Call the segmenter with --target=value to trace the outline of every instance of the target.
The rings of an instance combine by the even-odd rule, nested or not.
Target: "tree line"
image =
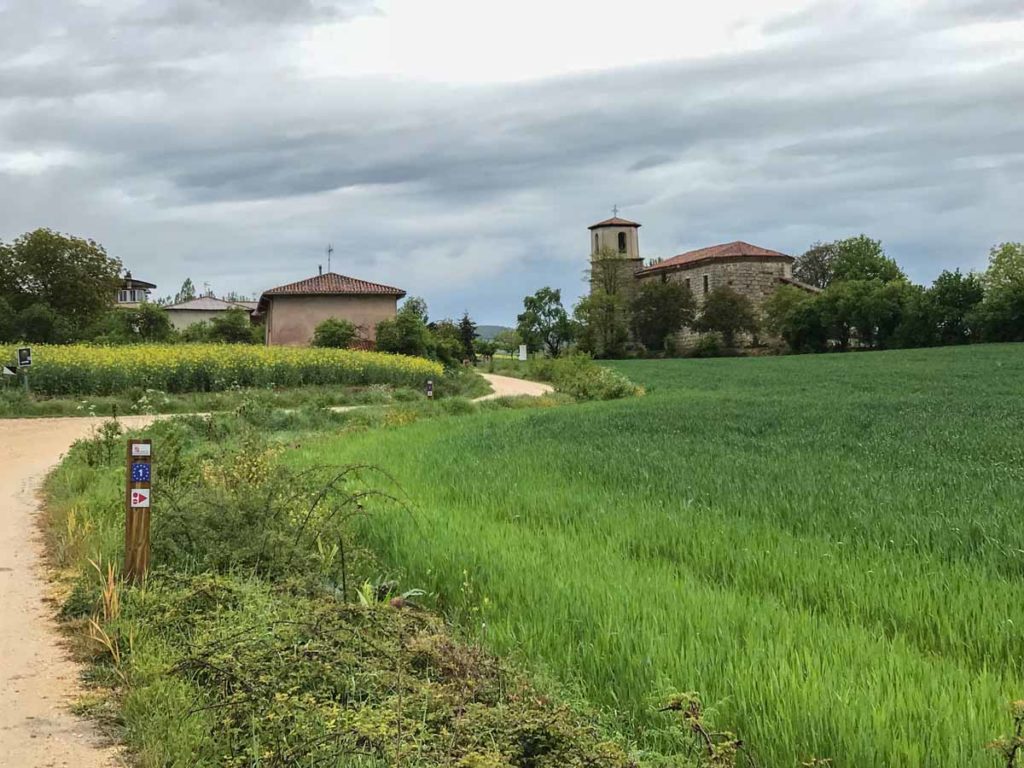
[[[45,229],[39,229],[20,236],[10,243],[0,242],[0,342],[129,344],[147,342],[199,342],[264,343],[263,327],[252,325],[249,313],[242,309],[230,310],[208,322],[196,324],[179,332],[173,327],[167,314],[158,303],[143,303],[136,307],[116,307],[114,300],[122,284],[123,265],[97,242]],[[193,282],[188,278],[172,302],[177,303],[198,297]],[[242,299],[229,295],[228,301]],[[161,303],[172,303],[170,296]]]
[[[572,345],[597,357],[612,358],[636,354],[687,354],[699,356],[731,353],[741,335],[749,335],[756,345],[781,341],[785,350],[794,353],[935,346],[980,342],[1024,341],[1024,243],[1005,243],[992,248],[987,269],[982,273],[942,272],[929,287],[914,284],[878,240],[863,235],[827,243],[816,243],[794,261],[793,276],[805,286],[780,285],[759,310],[746,297],[726,285],[712,289],[699,306],[689,288],[679,281],[650,279],[637,282],[627,264],[613,250],[596,253],[588,275],[592,292],[577,303],[570,314],[562,304],[560,291],[547,287],[524,299],[524,311],[518,316],[518,335],[534,349],[556,356]],[[676,336],[686,328],[704,334],[689,350],[677,349]]]

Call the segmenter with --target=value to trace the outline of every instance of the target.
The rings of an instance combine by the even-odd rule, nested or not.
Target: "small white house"
[[[150,300],[150,294],[152,290],[156,289],[156,285],[133,277],[130,271],[125,274],[116,298],[116,306],[126,308],[136,308],[142,303]]]
[[[250,317],[257,307],[257,302],[241,301],[228,301],[210,296],[204,296],[165,307],[171,323],[175,329],[182,330],[199,323],[208,321],[232,309],[244,309]]]

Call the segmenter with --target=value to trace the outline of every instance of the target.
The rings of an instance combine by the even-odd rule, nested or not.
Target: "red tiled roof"
[[[394,287],[370,282],[330,272],[293,283],[276,287],[265,291],[260,298],[256,312],[263,315],[270,298],[276,296],[346,295],[383,295],[401,298],[407,294],[405,290]]]
[[[783,258],[792,260],[792,257],[780,252],[764,248],[740,241],[708,247],[684,253],[665,260],[639,271],[642,273],[695,265],[695,264],[711,260],[751,257],[758,258]]]
[[[613,217],[604,221],[600,222],[589,227],[590,230],[607,227],[641,227],[639,223],[634,222],[617,217]]]
[[[323,295],[356,294],[392,295],[400,297],[407,295],[405,290],[394,287],[370,282],[347,276],[329,272],[304,280],[270,289],[264,292],[263,296],[288,295]]]

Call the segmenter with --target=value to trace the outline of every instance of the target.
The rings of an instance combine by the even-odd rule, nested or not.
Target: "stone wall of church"
[[[750,299],[759,315],[763,303],[779,286],[779,277],[792,278],[792,263],[789,259],[740,258],[710,261],[660,274],[656,273],[639,277],[639,281],[654,280],[668,280],[687,284],[700,307],[707,293],[722,285],[726,285]],[[677,336],[676,342],[680,348],[692,346],[700,339],[701,334],[685,328]],[[741,340],[741,344],[751,344],[753,339]]]

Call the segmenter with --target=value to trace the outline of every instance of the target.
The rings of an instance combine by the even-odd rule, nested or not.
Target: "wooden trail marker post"
[[[124,575],[127,580],[138,583],[144,579],[149,568],[152,466],[152,440],[128,440],[127,453],[125,547]]]

